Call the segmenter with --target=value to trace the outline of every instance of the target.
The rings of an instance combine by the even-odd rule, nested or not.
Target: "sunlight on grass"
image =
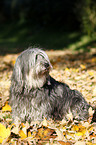
[[[74,43],[70,44],[69,44],[68,48],[74,51],[75,50],[79,48],[79,49],[83,49],[86,45],[87,48],[87,44],[91,42],[92,40],[90,36],[89,36],[86,35],[82,36],[80,40]]]

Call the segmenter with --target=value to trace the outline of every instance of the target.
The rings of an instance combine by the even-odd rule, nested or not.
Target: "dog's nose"
[[[44,65],[47,69],[49,67],[49,63],[45,63]]]

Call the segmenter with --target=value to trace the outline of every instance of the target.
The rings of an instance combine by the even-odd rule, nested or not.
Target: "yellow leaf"
[[[19,134],[21,138],[21,139],[25,139],[27,137],[25,133],[24,133],[22,129],[21,131],[20,129]]]
[[[5,138],[1,138],[0,136],[0,143],[2,143],[4,139]]]
[[[10,129],[8,127],[6,130],[6,127],[0,123],[0,143],[2,143],[2,141],[6,138],[10,136]]]
[[[77,132],[74,134],[77,136],[81,136],[85,134],[86,132],[86,127],[85,127],[80,124],[76,125],[73,125],[72,130]]]
[[[86,66],[82,64],[80,66],[82,70],[86,69]]]
[[[92,61],[93,63],[96,62],[96,58],[92,58]]]
[[[96,145],[96,143],[87,142],[86,145]]]
[[[7,102],[3,108],[2,106],[2,111],[12,111],[10,104],[9,106]]]
[[[26,127],[25,126],[24,123],[21,123],[22,128]]]
[[[65,71],[69,71],[69,68],[66,68]]]
[[[94,74],[94,72],[90,71],[88,72],[90,76],[93,76]]]
[[[79,72],[79,69],[74,69],[74,72]]]
[[[92,125],[88,130],[89,132],[93,130],[94,129]]]
[[[30,130],[28,133],[28,137],[32,137]]]
[[[74,134],[77,136],[82,136],[84,134],[82,132],[78,132]]]
[[[66,130],[66,127],[64,125],[63,130]]]
[[[77,125],[73,125],[72,130],[74,131],[78,131],[79,130],[79,126]]]
[[[34,138],[35,137],[37,132],[35,131],[33,131],[31,136]],[[29,134],[30,136],[30,133]],[[28,137],[29,137],[29,136],[28,135]]]
[[[14,60],[12,60],[12,64],[14,65],[16,61]]]

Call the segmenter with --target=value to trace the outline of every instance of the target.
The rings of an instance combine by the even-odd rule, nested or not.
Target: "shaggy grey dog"
[[[9,101],[12,108],[12,113],[13,121],[29,121],[29,122],[38,120],[40,121],[45,117],[48,119],[53,118],[51,119],[60,120],[67,117],[65,115],[71,111],[73,115],[73,117],[78,119],[79,120],[84,120],[88,119],[89,114],[88,113],[89,106],[85,100],[80,93],[76,90],[71,90],[68,85],[65,84],[57,81],[50,76],[49,73],[52,67],[50,63],[49,59],[47,55],[43,50],[36,48],[30,48],[22,52],[19,56],[16,61],[14,68],[11,82],[10,95]]]

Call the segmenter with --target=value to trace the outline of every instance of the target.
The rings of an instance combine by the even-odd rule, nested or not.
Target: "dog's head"
[[[15,76],[16,80],[20,86],[19,82],[20,84],[21,82],[21,85],[29,90],[32,88],[37,88],[44,87],[42,86],[46,83],[50,84],[49,73],[50,69],[51,71],[52,66],[47,55],[43,50],[36,48],[30,48],[21,53],[17,59],[14,69],[13,74]]]

